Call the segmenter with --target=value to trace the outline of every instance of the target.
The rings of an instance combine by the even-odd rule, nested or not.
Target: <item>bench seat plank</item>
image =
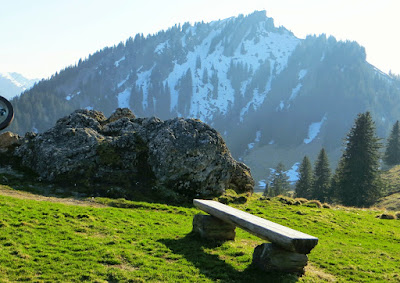
[[[295,230],[259,217],[212,200],[206,200],[194,199],[193,202],[196,207],[222,220],[235,225],[263,239],[271,242],[287,250],[303,254],[307,254],[318,244],[318,238],[312,236]]]

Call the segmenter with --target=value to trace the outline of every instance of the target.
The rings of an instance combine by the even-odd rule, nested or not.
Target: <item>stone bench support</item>
[[[259,268],[268,271],[277,271],[303,273],[308,260],[307,255],[318,243],[318,238],[278,224],[231,207],[215,201],[194,199],[193,202],[196,207],[210,214],[211,215],[196,215],[193,222],[193,232],[197,233],[201,236],[208,239],[223,240],[233,240],[235,236],[235,227],[237,226],[271,243],[265,243],[256,247],[253,256],[253,264]]]
[[[203,238],[214,240],[224,240],[222,241],[230,240],[234,240],[235,236],[235,230],[236,226],[230,223],[221,220],[213,216],[209,215],[203,215],[199,214],[194,216],[193,223],[193,232],[197,233]]]

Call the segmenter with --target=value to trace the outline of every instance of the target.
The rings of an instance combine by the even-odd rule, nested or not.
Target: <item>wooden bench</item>
[[[253,256],[253,264],[265,270],[270,271],[304,272],[304,267],[307,263],[308,259],[306,255],[318,244],[318,238],[312,236],[250,214],[215,201],[207,200],[194,199],[193,202],[196,207],[210,214],[211,215],[196,215],[193,222],[193,231],[208,239],[229,240],[233,240],[235,236],[235,226],[239,227],[259,237],[264,240],[271,242],[271,244],[265,243],[255,248]]]

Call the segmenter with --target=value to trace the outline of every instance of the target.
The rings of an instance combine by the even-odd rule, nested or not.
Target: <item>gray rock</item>
[[[223,221],[215,217],[208,215],[196,214],[193,219],[193,228],[192,232],[193,232],[199,235],[203,238],[213,240],[224,240],[222,241],[231,240],[235,240],[235,230],[236,226],[232,224]]]
[[[307,255],[288,251],[274,244],[270,243],[263,243],[255,248],[253,255],[253,259],[252,264],[258,268],[264,271],[271,272],[283,272],[303,274],[304,272],[304,267],[307,265],[308,259]]]
[[[78,110],[59,120],[53,128],[41,134],[35,135],[26,135],[22,145],[15,151],[15,155],[21,158],[23,164],[36,172],[45,180],[86,187],[98,193],[110,187],[119,187],[118,197],[129,197],[130,193],[137,191],[151,193],[151,190],[168,192],[172,195],[180,195],[189,198],[199,197],[203,198],[220,195],[228,188],[240,193],[253,191],[254,181],[247,166],[234,160],[222,138],[217,131],[198,120],[178,118],[165,121],[155,118],[136,118],[129,109],[118,109],[107,119],[101,112],[90,110]]]

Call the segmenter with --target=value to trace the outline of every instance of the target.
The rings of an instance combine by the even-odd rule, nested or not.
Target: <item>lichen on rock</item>
[[[117,110],[107,119],[101,112],[90,110],[78,110],[58,121],[54,127],[39,135],[27,134],[22,143],[15,151],[15,155],[21,158],[23,164],[36,172],[45,180],[58,182],[68,185],[80,186],[90,189],[92,194],[102,194],[110,188],[118,187],[119,197],[130,197],[133,193],[139,191],[150,194],[156,191],[189,199],[195,197],[207,198],[222,195],[228,188],[240,193],[253,191],[254,181],[247,166],[234,160],[220,134],[214,129],[198,120],[178,118],[163,121],[155,117],[147,118],[138,118],[127,108]]]

